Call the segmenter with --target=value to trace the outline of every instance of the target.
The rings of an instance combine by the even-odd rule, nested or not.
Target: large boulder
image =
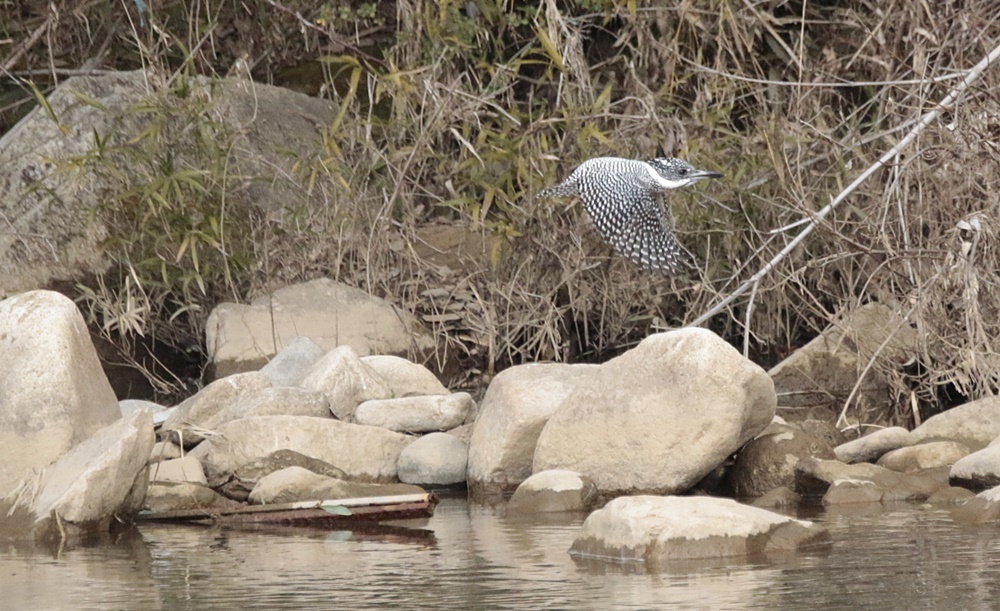
[[[987,397],[955,407],[929,418],[910,433],[913,443],[944,440],[960,442],[974,449],[982,448],[1000,436],[1000,397]]]
[[[259,372],[270,378],[273,386],[278,387],[286,387],[297,386],[306,373],[327,351],[307,337],[296,337],[284,346],[266,365],[261,368]]]
[[[507,506],[508,515],[515,514],[523,514],[591,510],[597,499],[597,487],[587,476],[572,471],[562,470],[551,470],[534,474],[520,484],[511,497]]]
[[[804,457],[833,458],[833,449],[828,441],[788,425],[773,425],[768,429],[769,433],[761,435],[747,443],[739,452],[735,462],[729,471],[729,475],[735,497],[759,497],[776,488],[793,487],[795,479],[795,465]]]
[[[830,543],[831,537],[827,530],[813,523],[797,520],[762,509],[741,504],[729,499],[702,497],[675,497],[633,496],[616,498],[588,517],[569,550],[572,555],[613,562],[630,561],[644,562],[647,569],[655,570],[669,567],[671,562],[705,559],[742,558],[753,559],[773,553],[785,553],[809,546]]]
[[[668,494],[687,490],[727,459],[736,450],[766,428],[774,416],[776,401],[773,384],[765,372],[712,332],[703,329],[689,328],[650,336],[633,349],[604,364],[577,385],[546,424],[538,440],[532,470],[569,469],[591,476],[601,493],[608,496],[649,492]]]
[[[204,441],[191,451],[190,455],[200,459],[205,468],[209,481],[217,481],[249,462],[283,449],[291,450],[326,462],[342,470],[352,479],[375,481],[394,481],[397,477],[397,465],[400,453],[414,438],[381,428],[346,423],[337,420],[299,416],[262,416],[235,420],[220,426],[216,435]]]
[[[310,500],[328,500],[349,498],[420,494],[426,492],[421,488],[407,484],[383,484],[351,482],[321,475],[300,467],[289,467],[263,477],[249,494],[249,502],[257,504],[267,504],[286,503]]]
[[[210,488],[202,484],[191,482],[184,482],[164,481],[166,482],[151,482],[145,498],[145,509],[154,512],[163,512],[176,510],[197,509],[222,508],[238,506],[239,504],[219,494]]]
[[[207,481],[202,465],[198,459],[190,455],[184,457],[156,462],[150,466],[149,478],[151,482],[175,482],[182,483],[186,482],[207,485]]]
[[[974,490],[982,490],[995,487],[1000,485],[1000,442],[995,442],[984,448],[972,453],[956,461],[951,467],[949,474],[950,481],[953,485],[965,487]]]
[[[397,432],[420,433],[449,430],[460,426],[474,405],[471,395],[463,392],[445,395],[428,395],[366,401],[357,406],[354,416],[354,421],[359,424],[384,427]]]
[[[291,467],[300,467],[313,472],[317,474],[338,479],[347,479],[347,474],[343,471],[324,461],[290,450],[279,450],[261,458],[255,459],[238,467],[235,471],[228,473],[216,473],[216,478],[209,482],[211,486],[229,498],[239,501],[246,501],[250,492],[262,478],[274,472]]]
[[[911,445],[913,441],[908,430],[901,427],[889,427],[882,429],[878,429],[862,437],[843,443],[834,448],[834,453],[837,459],[846,463],[873,462],[879,459],[885,453]]]
[[[392,393],[389,387],[375,370],[361,361],[356,352],[350,346],[341,346],[330,351],[315,363],[306,373],[300,384],[304,388],[325,393],[330,404],[330,410],[338,418],[345,421],[351,421],[359,404],[365,401],[390,398]]]
[[[950,467],[970,453],[969,448],[963,444],[951,441],[941,441],[937,442],[930,442],[904,447],[888,452],[881,456],[877,462],[878,465],[896,471],[906,473],[914,473],[931,469]]]
[[[119,146],[133,151],[143,143],[142,134],[161,113],[134,112],[137,105],[178,108],[177,87],[150,92],[163,82],[157,75],[136,71],[67,78],[48,98],[46,106],[38,106],[0,139],[0,211],[6,228],[0,233],[0,295],[47,286],[58,280],[72,280],[105,269],[109,261],[101,246],[108,232],[100,215],[90,214],[106,194],[128,188],[122,181],[138,180],[142,165],[110,157]],[[329,125],[337,113],[328,100],[242,79],[190,79],[184,96],[210,114],[220,136],[232,134],[236,145],[205,138],[227,150],[226,164],[231,176],[254,178],[228,194],[230,210],[253,206],[268,210],[278,210],[291,201],[308,201],[309,195],[295,176],[297,162],[322,147],[322,136],[316,125]],[[81,157],[95,151],[95,137],[105,142],[105,163],[114,165],[115,172],[67,172],[59,162]],[[183,157],[200,144],[191,132],[204,136],[199,129],[160,130],[158,145]]]
[[[580,382],[595,374],[598,369],[598,365],[527,364],[508,368],[500,373],[492,380],[482,401],[469,443],[468,484],[474,494],[510,492],[531,475],[533,459],[538,438],[547,421]]]
[[[217,376],[224,376],[236,372],[258,369],[298,336],[307,336],[326,350],[347,345],[360,355],[385,354],[401,355],[430,353],[435,347],[435,340],[415,317],[384,300],[359,289],[326,278],[322,278],[301,284],[291,285],[254,300],[249,304],[222,303],[213,310],[206,325],[206,339],[208,352]]]
[[[139,509],[138,503],[133,504],[134,496],[143,496],[147,482],[146,463],[154,442],[152,417],[148,411],[138,411],[104,428],[74,447],[46,469],[35,481],[24,481],[27,487],[34,490],[34,494],[20,494],[13,500],[12,514],[30,515],[31,525],[23,529],[16,528],[16,520],[0,529],[0,538],[22,538],[55,539],[107,532],[112,520],[129,521]]]
[[[239,404],[255,396],[263,390],[271,387],[271,380],[257,371],[234,375],[212,382],[171,410],[162,427],[163,431],[178,433],[180,441],[186,446],[193,446],[224,423],[234,419],[234,412]]]
[[[0,301],[0,496],[5,495],[18,481],[55,460],[102,428],[116,421],[121,414],[116,397],[102,369],[82,316],[74,303],[60,294],[49,291],[33,291]]]
[[[897,311],[885,304],[870,303],[844,313],[829,327],[806,345],[796,350],[768,372],[773,380],[781,407],[803,408],[820,406],[826,408],[841,406],[858,384],[860,372],[867,371],[855,396],[855,401],[865,405],[883,406],[889,402],[889,392],[886,382],[865,366],[873,356],[902,364],[916,354],[919,347],[919,334]]]
[[[465,482],[466,476],[468,450],[465,442],[447,433],[432,433],[419,438],[401,451],[398,466],[398,477],[403,483],[434,485],[451,485]]]
[[[899,473],[870,463],[847,464],[837,460],[825,460],[814,458],[804,458],[795,465],[795,491],[805,496],[823,495],[823,503],[828,504],[879,501],[923,501],[935,492],[947,486],[947,483],[928,475],[920,475]]]
[[[361,361],[373,369],[385,382],[389,387],[393,397],[405,397],[417,395],[446,395],[450,392],[427,367],[397,356],[389,355],[372,355],[361,357]]]

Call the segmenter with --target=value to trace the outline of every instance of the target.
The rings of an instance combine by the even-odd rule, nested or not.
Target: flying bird
[[[601,157],[584,161],[560,184],[539,192],[535,197],[579,197],[601,236],[620,254],[648,270],[671,276],[681,273],[688,265],[690,255],[677,241],[666,213],[657,200],[657,196],[669,190],[684,187],[703,179],[723,177],[723,173],[697,169],[684,160],[673,158],[657,158],[645,161],[611,157]]]

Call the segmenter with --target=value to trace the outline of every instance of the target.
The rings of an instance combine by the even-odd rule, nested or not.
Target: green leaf
[[[347,516],[354,515],[348,507],[341,505],[322,505],[320,508],[328,513],[336,515]]]

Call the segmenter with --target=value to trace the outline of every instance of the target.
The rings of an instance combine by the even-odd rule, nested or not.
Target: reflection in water
[[[356,532],[306,529],[229,530],[207,527],[150,525],[94,547],[44,551],[20,548],[0,549],[0,607],[15,609],[269,609],[283,607],[334,609],[448,608],[453,609],[602,609],[701,608],[722,609],[907,608],[992,608],[1000,593],[1000,539],[994,537],[994,527],[956,526],[944,511],[909,505],[830,512],[812,516],[832,530],[834,544],[825,550],[788,556],[765,565],[704,563],[673,567],[669,573],[649,574],[640,565],[574,561],[566,552],[584,516],[549,516],[537,520],[505,518],[500,510],[467,504],[464,499],[444,499],[423,531],[393,526]]]

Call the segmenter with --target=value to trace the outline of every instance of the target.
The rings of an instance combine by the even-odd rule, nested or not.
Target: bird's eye
[[[686,175],[688,173],[688,169],[686,168],[679,168],[677,171],[678,174],[682,176]]]

